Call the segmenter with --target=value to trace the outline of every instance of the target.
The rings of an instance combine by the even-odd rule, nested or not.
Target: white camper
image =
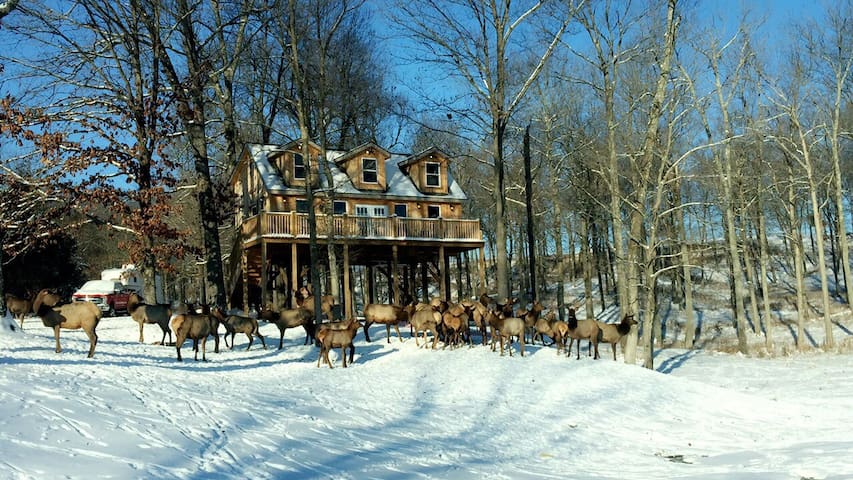
[[[101,279],[120,283],[126,287],[134,290],[140,294],[144,294],[144,283],[141,271],[136,268],[134,264],[125,264],[118,268],[105,269],[101,273]],[[164,299],[165,296],[163,292],[162,281],[160,275],[155,275],[155,289],[156,299],[145,299],[150,302],[158,302]]]

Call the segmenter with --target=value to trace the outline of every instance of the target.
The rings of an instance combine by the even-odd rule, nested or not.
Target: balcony
[[[340,215],[333,216],[318,214],[316,218],[318,239],[327,239],[331,230],[334,237],[353,241],[364,240],[422,242],[434,242],[468,244],[482,244],[482,236],[478,219],[436,219],[400,217],[371,217]],[[242,236],[244,244],[253,244],[263,239],[298,239],[307,240],[309,236],[308,214],[292,212],[266,212],[246,219],[242,225]]]

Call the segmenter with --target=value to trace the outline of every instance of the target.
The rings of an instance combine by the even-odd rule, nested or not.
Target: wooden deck
[[[483,240],[479,219],[434,219],[399,217],[369,217],[342,215],[325,215],[317,214],[316,218],[318,239],[324,240],[328,238],[330,231],[336,239],[345,239],[356,243],[360,241],[399,241],[417,243],[447,243],[482,244]],[[308,213],[286,212],[276,213],[266,212],[244,220],[242,227],[242,237],[244,245],[251,245],[264,240],[280,239],[285,240],[307,241],[309,237]]]

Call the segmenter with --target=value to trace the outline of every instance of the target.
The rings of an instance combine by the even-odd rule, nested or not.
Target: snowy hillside
[[[28,479],[57,478],[319,478],[350,479],[379,478],[556,478],[629,479],[670,478],[713,479],[853,479],[853,381],[853,354],[813,353],[766,359],[702,351],[664,350],[656,358],[657,372],[622,363],[610,360],[609,346],[602,347],[602,360],[558,358],[553,348],[528,346],[527,356],[502,357],[482,346],[435,352],[416,348],[406,327],[402,344],[395,336],[388,345],[382,326],[371,330],[372,344],[358,333],[355,363],[349,368],[317,368],[317,348],[302,345],[304,333],[290,329],[279,351],[275,326],[262,324],[268,347],[246,350],[246,336],[237,338],[237,349],[215,354],[209,341],[208,362],[193,362],[190,342],[183,347],[184,363],[175,362],[175,348],[137,343],[138,327],[129,317],[105,318],[98,329],[100,339],[94,359],[86,359],[87,341],[83,332],[62,331],[63,353],[54,354],[52,333],[36,318],[28,319],[23,332],[2,330],[0,346],[0,478]],[[160,339],[157,326],[146,326],[146,343]]]

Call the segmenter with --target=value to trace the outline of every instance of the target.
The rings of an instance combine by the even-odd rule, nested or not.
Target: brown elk
[[[539,318],[541,313],[544,308],[542,304],[535,300],[530,310],[519,310],[516,315],[519,318],[523,319],[525,323],[525,336],[530,332],[531,343],[533,340],[532,338],[535,333],[534,325]]]
[[[601,342],[610,343],[613,354],[613,360],[616,361],[616,344],[626,335],[630,332],[632,326],[637,324],[634,315],[625,315],[619,324],[610,324],[602,322],[598,322],[600,332],[598,336],[598,341]]]
[[[463,300],[460,304],[465,308],[469,318],[473,321],[479,332],[481,334],[482,344],[486,346],[487,338],[488,319],[491,312],[489,309],[480,302],[477,302],[469,300]]]
[[[317,339],[320,345],[320,352],[318,358],[318,369],[322,358],[332,369],[333,367],[329,357],[329,351],[333,348],[341,348],[341,355],[343,367],[347,369],[346,349],[349,348],[349,363],[353,362],[355,349],[353,341],[360,325],[357,319],[351,318],[343,324],[343,328],[333,328],[323,325],[317,333]]]
[[[206,345],[207,337],[213,333],[213,323],[219,324],[211,315],[202,313],[203,314],[179,314],[174,316],[171,320],[171,326],[176,335],[176,340],[177,360],[182,362],[181,349],[182,345],[187,338],[192,339],[193,343],[194,359],[197,361],[199,341],[201,342],[202,350],[202,360],[206,362]]]
[[[438,341],[438,331],[437,327],[441,320],[441,315],[433,305],[421,303],[406,306],[409,311],[410,321],[416,342],[416,346],[420,346],[418,342],[418,338],[421,332],[423,332],[424,345],[426,346],[427,342],[426,338],[427,332],[431,332],[433,337],[432,349],[435,349]]]
[[[532,339],[534,343],[537,337],[541,340],[544,346],[544,336],[549,336],[552,340],[551,345],[557,343],[557,352],[558,356],[565,348],[565,345],[568,334],[568,323],[558,320],[555,313],[552,311],[545,316],[538,319],[534,325],[535,333]]]
[[[501,312],[507,317],[514,317],[515,315],[514,311],[515,305],[519,302],[518,298],[513,297],[511,298],[505,298],[503,303],[496,303],[497,310]]]
[[[308,310],[312,317],[314,317],[315,307],[315,301],[313,293],[313,289],[309,286],[303,286],[298,290],[293,292],[296,299],[297,306]],[[334,296],[330,295],[325,295],[320,297],[321,307],[321,311],[328,321],[334,321],[333,314],[333,308],[335,304]]]
[[[371,341],[369,335],[368,330],[371,325],[375,323],[386,325],[387,338],[387,343],[390,343],[391,326],[394,327],[401,342],[403,341],[400,333],[398,324],[403,321],[407,321],[409,317],[407,310],[400,306],[388,304],[368,304],[364,306],[364,331],[367,342]]]
[[[32,302],[30,299],[19,297],[8,292],[4,297],[6,306],[8,310],[12,315],[12,316],[19,321],[22,330],[25,317],[32,311]]]
[[[588,339],[591,345],[594,349],[594,359],[599,359],[598,341],[600,329],[597,322],[591,319],[579,320],[577,319],[574,307],[569,307],[568,312],[568,335],[570,340],[567,355],[570,356],[572,347],[575,340],[578,340],[577,356],[579,360],[581,340]]]
[[[447,345],[456,346],[467,338],[470,345],[469,317],[465,308],[460,304],[450,305],[441,316],[445,337],[445,348]]]
[[[258,321],[254,318],[237,315],[227,315],[219,308],[215,308],[212,313],[219,321],[226,331],[223,337],[225,342],[225,346],[229,348],[228,336],[231,335],[231,342],[230,349],[234,349],[234,340],[237,333],[243,333],[247,335],[249,342],[246,350],[248,351],[254,342],[254,337],[257,336],[261,341],[264,349],[266,349],[265,340],[263,336],[259,333],[259,328]]]
[[[144,343],[143,330],[144,324],[156,324],[160,327],[163,334],[159,344],[163,346],[167,333],[172,343],[172,332],[169,326],[169,322],[172,315],[172,310],[170,305],[164,304],[146,304],[142,303],[142,299],[137,293],[133,293],[128,297],[127,310],[133,320],[137,322],[139,326],[139,342]]]
[[[301,307],[294,309],[287,309],[279,311],[275,311],[267,309],[262,309],[259,313],[259,318],[268,322],[273,323],[277,326],[280,332],[280,338],[278,350],[283,348],[283,337],[286,329],[302,326],[305,331],[306,335],[303,345],[307,345],[310,338],[313,342],[315,338],[315,326],[313,317],[307,309]]]
[[[86,301],[82,302],[75,302],[54,307],[58,301],[58,297],[42,289],[36,296],[33,302],[33,309],[42,320],[44,325],[54,330],[56,344],[55,353],[61,353],[60,339],[60,329],[82,329],[88,337],[90,342],[88,358],[93,357],[98,338],[96,328],[102,316],[102,312],[94,303]]]
[[[524,357],[525,346],[524,331],[525,327],[522,319],[514,317],[507,317],[501,312],[496,315],[493,315],[491,319],[492,335],[492,351],[495,351],[495,336],[499,336],[500,346],[500,355],[503,356],[504,346],[504,341],[506,338],[510,355],[512,357],[512,337],[517,337],[520,344],[520,348],[521,356]]]

